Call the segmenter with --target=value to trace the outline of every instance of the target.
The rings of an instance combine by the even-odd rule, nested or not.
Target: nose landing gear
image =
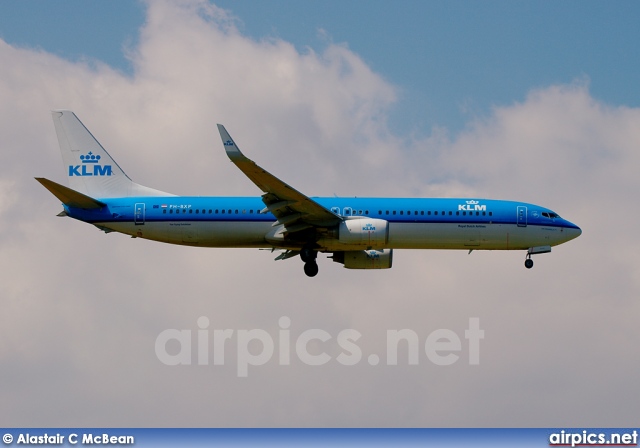
[[[527,256],[525,261],[524,264],[527,269],[531,269],[532,268],[534,264],[532,258],[531,260],[531,255],[536,254],[540,254],[547,253],[551,252],[551,246],[536,246],[538,247],[533,247],[529,248],[527,252]]]
[[[528,254],[526,259],[524,263],[524,264],[527,269],[531,269],[533,267],[534,263],[532,259],[530,258],[531,256],[531,254]]]

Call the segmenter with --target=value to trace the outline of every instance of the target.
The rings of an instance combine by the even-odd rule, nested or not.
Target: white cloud
[[[396,100],[396,90],[345,46],[329,44],[323,53],[300,52],[283,40],[254,41],[239,33],[230,14],[205,2],[151,2],[139,46],[130,52],[136,72],[130,78],[100,63],[69,62],[46,53],[0,43],[0,207],[0,278],[3,306],[0,322],[1,417],[8,426],[141,426],[145,425],[208,426],[489,425],[493,426],[630,425],[639,408],[632,394],[640,368],[635,352],[639,267],[634,247],[640,110],[602,104],[590,96],[586,82],[535,90],[521,103],[503,107],[472,123],[461,135],[415,141],[389,132],[385,117]],[[274,263],[270,252],[186,248],[164,245],[113,234],[106,235],[83,223],[54,217],[61,207],[32,177],[45,176],[61,181],[63,173],[48,110],[72,108],[132,178],[144,185],[181,194],[254,195],[258,190],[225,158],[214,123],[223,122],[246,153],[263,166],[309,195],[463,195],[525,200],[548,206],[583,227],[584,236],[537,259],[533,271],[523,269],[523,253],[397,252],[393,270],[382,272],[347,271],[322,259],[320,277],[308,280],[296,260]],[[411,328],[423,338],[436,328],[449,328],[462,335],[469,317],[479,317],[486,333],[479,366],[438,367],[423,361],[419,366],[304,366],[298,362],[283,368],[275,362],[251,370],[248,379],[235,378],[235,365],[166,367],[154,357],[155,337],[166,328],[197,330],[196,319],[209,316],[211,328],[264,329],[276,336],[281,315],[292,318],[292,335],[313,327],[335,334],[346,327],[361,331],[363,354],[383,354],[386,329]]]

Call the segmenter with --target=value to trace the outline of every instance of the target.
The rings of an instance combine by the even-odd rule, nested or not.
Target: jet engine
[[[357,219],[348,219],[341,222],[338,231],[338,239],[341,243],[359,245],[370,247],[383,247],[388,243],[389,229],[389,224],[386,220],[367,218],[361,218]]]
[[[388,269],[392,267],[393,249],[384,249],[382,250],[369,250],[355,251],[335,252],[332,257],[334,262],[338,262],[344,264],[344,267],[350,269]]]

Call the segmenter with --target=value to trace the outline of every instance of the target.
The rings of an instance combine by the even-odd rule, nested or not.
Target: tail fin
[[[172,196],[172,195],[137,184],[131,180],[81,122],[73,112],[64,110],[52,111],[53,119],[64,163],[71,188],[92,198],[126,197],[131,196]]]

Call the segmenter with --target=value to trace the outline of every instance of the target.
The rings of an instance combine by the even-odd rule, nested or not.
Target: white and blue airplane
[[[281,251],[275,260],[282,260],[300,255],[306,275],[312,277],[318,273],[317,256],[319,252],[331,254],[330,258],[350,269],[391,269],[394,249],[437,249],[480,250],[526,250],[525,267],[533,267],[532,255],[550,252],[552,247],[577,238],[582,230],[549,209],[528,203],[474,198],[347,198],[306,196],[245,157],[224,127],[217,125],[227,156],[263,193],[260,197],[219,197],[177,196],[140,185],[132,181],[71,111],[52,111],[53,118],[70,188],[44,178],[35,178],[62,202],[63,210],[58,216],[67,216],[93,225],[106,233],[119,232],[134,237],[187,246],[268,249]]]

